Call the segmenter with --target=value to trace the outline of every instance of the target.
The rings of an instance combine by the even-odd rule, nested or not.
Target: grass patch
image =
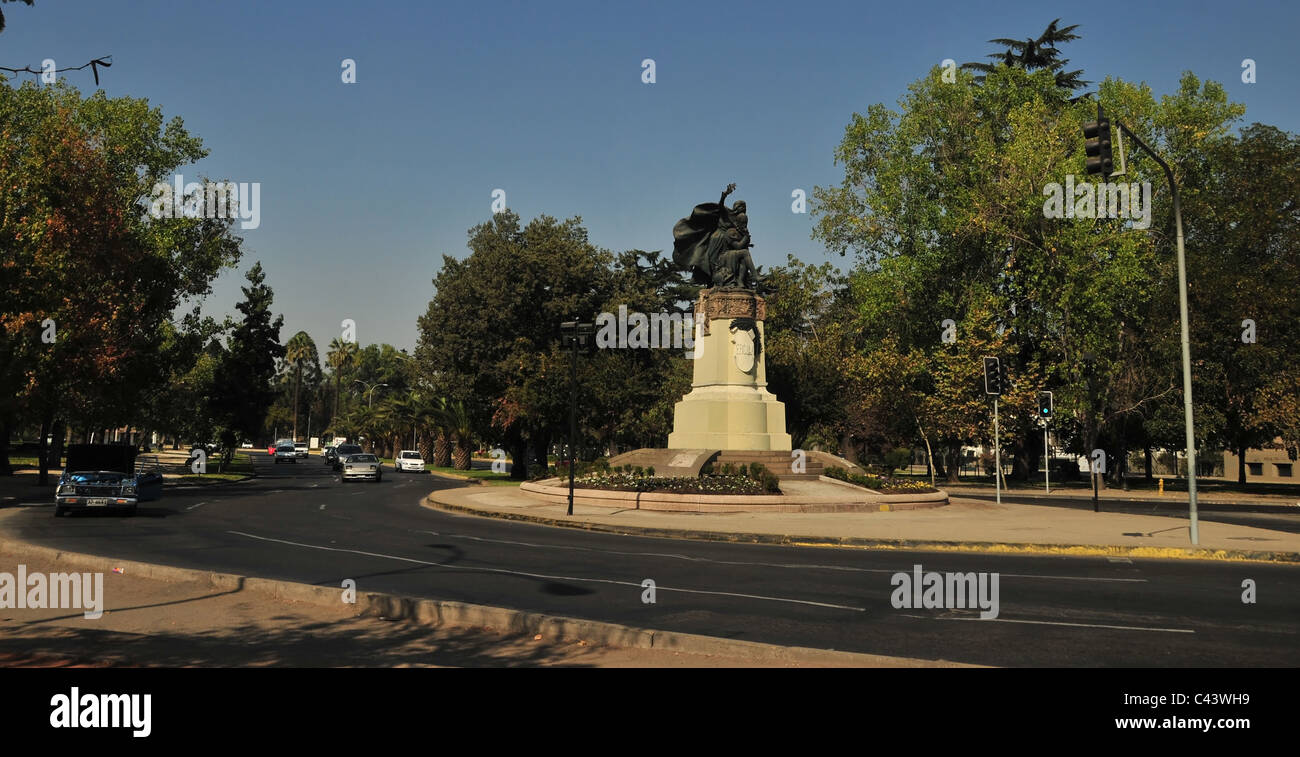
[[[189,473],[165,480],[165,485],[200,485],[213,484],[238,480],[253,475],[254,471],[251,458],[246,452],[236,452],[233,457],[231,463],[218,473],[218,460],[208,460],[208,474],[197,474]]]
[[[494,485],[517,486],[523,481],[512,479],[508,473],[496,473],[489,469],[482,469],[460,470],[453,467],[437,467],[429,464],[424,467],[431,472],[444,473],[473,479]]]

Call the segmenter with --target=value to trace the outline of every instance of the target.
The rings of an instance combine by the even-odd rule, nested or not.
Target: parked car
[[[303,442],[295,442],[293,445],[298,458],[305,459],[309,457],[309,448],[307,443]]]
[[[138,467],[135,447],[122,445],[76,444],[68,447],[65,467],[56,489],[55,516],[59,517],[72,509],[99,507],[123,510],[130,514],[135,514],[139,502],[161,498],[163,478],[156,457],[141,459]]]
[[[357,478],[370,478],[379,483],[382,477],[382,464],[374,454],[366,453],[348,455],[344,458],[342,464],[342,480],[346,481]]]
[[[360,445],[352,444],[342,444],[335,448],[334,460],[332,464],[332,469],[337,471],[342,469],[343,459],[348,456],[362,453],[362,449]]]
[[[425,463],[420,453],[414,450],[403,450],[398,453],[394,460],[394,467],[397,472],[407,471],[418,472],[426,472]]]
[[[274,462],[278,464],[285,461],[296,463],[298,456],[297,451],[292,443],[282,443],[275,448],[274,457]]]

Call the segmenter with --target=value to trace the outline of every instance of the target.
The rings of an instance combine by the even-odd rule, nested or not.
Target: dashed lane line
[[[671,553],[617,551],[569,545],[552,545],[510,540],[504,540],[450,533],[443,535],[449,538],[457,538],[488,543],[537,548],[592,552],[624,556],[660,557],[724,565],[771,567],[793,569],[815,569],[853,572],[894,574],[898,569],[876,569],[846,566],[818,564],[735,561],[722,560]],[[1148,579],[1140,578],[1084,577],[1074,576],[999,573],[1006,577],[1125,583],[1145,583]],[[435,535],[442,535],[432,531],[423,531]]]
[[[487,572],[558,581],[588,582],[633,587],[639,589],[644,588],[641,583],[616,580],[553,575],[486,567],[463,567],[399,556],[351,549],[324,546],[295,542],[236,531],[227,531],[229,533],[259,540],[312,549],[348,553],[407,562],[450,570],[470,572]],[[865,608],[782,597],[662,586],[656,586],[656,591],[664,591],[762,600],[822,607],[865,613]]]

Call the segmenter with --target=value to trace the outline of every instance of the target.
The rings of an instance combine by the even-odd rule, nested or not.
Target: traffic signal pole
[[[1121,122],[1116,120],[1121,136],[1126,135],[1157,162],[1164,172],[1171,191],[1176,228],[1176,242],[1179,288],[1180,332],[1183,385],[1186,453],[1188,465],[1188,477],[1190,540],[1193,545],[1199,544],[1194,423],[1191,373],[1187,281],[1183,228],[1179,193],[1175,178],[1169,165],[1148,145]],[[1098,103],[1098,121],[1083,125],[1087,173],[1100,173],[1107,178],[1114,175],[1110,139],[1110,123]],[[1121,153],[1121,166],[1125,162]]]
[[[1044,419],[1044,444],[1045,466],[1045,493],[1050,494],[1050,464],[1051,460],[1048,441],[1048,424],[1046,419]]]
[[[994,420],[995,442],[995,479],[996,501],[1000,506],[1001,485],[1000,449],[999,436],[998,405],[998,399],[996,395],[994,397]]]
[[[1183,381],[1186,455],[1188,462],[1188,477],[1190,540],[1193,545],[1199,545],[1196,459],[1193,412],[1188,305],[1188,295],[1183,226],[1181,216],[1180,195],[1170,166],[1136,135],[1121,122],[1115,121],[1122,133],[1127,135],[1160,165],[1170,186],[1176,226],[1176,245],[1179,283],[1180,334]]]

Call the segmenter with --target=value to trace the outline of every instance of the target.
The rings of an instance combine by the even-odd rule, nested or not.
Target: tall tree
[[[284,361],[286,365],[293,373],[293,433],[296,441],[298,437],[298,417],[301,406],[300,397],[300,391],[304,367],[309,366],[319,371],[319,361],[316,347],[314,342],[306,332],[300,331],[292,336],[285,347]]]
[[[231,334],[224,359],[217,369],[213,397],[213,409],[220,414],[220,422],[224,429],[223,442],[229,458],[239,438],[255,438],[260,434],[268,410],[277,394],[271,384],[276,372],[276,361],[284,357],[285,349],[280,343],[279,333],[284,316],[272,316],[273,291],[265,282],[265,275],[259,261],[245,274],[249,285],[241,288],[245,299],[235,306],[244,317]]]
[[[338,415],[340,411],[340,399],[342,382],[345,375],[356,366],[357,360],[358,348],[355,342],[334,338],[330,343],[326,359],[335,380],[334,405],[334,416]]]
[[[1039,37],[1021,40],[1007,38],[997,38],[988,41],[1006,47],[1003,52],[990,54],[989,56],[995,63],[974,62],[962,64],[963,69],[983,72],[974,79],[981,84],[987,75],[1001,66],[1018,67],[1027,71],[1046,70],[1053,74],[1057,86],[1071,91],[1083,88],[1090,83],[1079,78],[1082,70],[1062,71],[1069,61],[1060,57],[1058,44],[1080,39],[1080,35],[1074,34],[1077,24],[1059,28],[1059,18],[1052,21]]]
[[[170,374],[166,346],[174,327],[190,328],[194,321],[172,321],[181,301],[206,297],[218,272],[240,259],[240,239],[231,233],[233,219],[157,218],[141,211],[156,183],[166,183],[177,168],[206,156],[200,140],[187,134],[178,119],[164,125],[161,112],[142,100],[97,95],[83,99],[75,88],[62,81],[40,88],[29,82],[16,89],[0,82],[0,185],[0,244],[7,261],[0,269],[0,423],[20,407],[35,415],[46,429],[61,415],[83,427],[107,427],[139,421],[139,408]],[[6,468],[0,448],[0,469]]]

